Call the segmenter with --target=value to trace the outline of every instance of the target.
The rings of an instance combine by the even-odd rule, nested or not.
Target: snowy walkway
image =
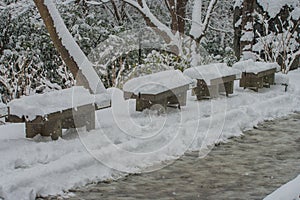
[[[300,156],[299,152],[300,132],[300,113],[278,120],[265,122],[256,129],[248,131],[241,137],[231,139],[228,143],[216,147],[210,152],[208,156],[202,159],[198,159],[198,152],[188,153],[170,165],[158,171],[129,176],[115,182],[93,185],[73,191],[75,195],[73,199],[85,199],[85,200],[101,198],[102,199],[199,199],[204,200],[227,199],[234,199],[245,200],[262,199],[283,184],[297,176],[300,171]],[[286,191],[285,195],[290,195],[292,199],[300,195],[300,191],[298,189],[293,196],[293,191]],[[269,200],[281,200],[278,197],[274,196]],[[281,198],[283,200],[288,198]]]
[[[286,115],[294,111],[300,111],[300,70],[289,73],[290,85],[286,94],[282,86],[273,86],[269,89],[263,89],[258,93],[236,87],[234,95],[228,98],[222,97],[214,100],[197,102],[194,97],[188,96],[187,106],[182,108],[181,113],[179,110],[170,108],[167,114],[158,116],[153,112],[145,111],[141,113],[135,112],[134,101],[123,101],[122,92],[116,89],[110,89],[112,96],[112,108],[98,111],[98,129],[88,133],[82,132],[78,138],[76,133],[67,133],[64,138],[54,142],[39,138],[32,140],[25,139],[24,126],[15,124],[0,126],[0,197],[7,199],[34,199],[36,194],[43,195],[56,194],[74,187],[83,186],[88,183],[111,179],[115,179],[123,176],[129,172],[133,173],[142,171],[146,168],[151,170],[162,167],[166,160],[173,160],[181,156],[184,152],[201,150],[200,156],[205,156],[210,150],[207,146],[218,142],[227,140],[229,137],[241,135],[243,131],[251,128],[265,119],[271,119]],[[116,170],[121,170],[127,172],[123,173]],[[155,166],[149,169],[148,166]]]

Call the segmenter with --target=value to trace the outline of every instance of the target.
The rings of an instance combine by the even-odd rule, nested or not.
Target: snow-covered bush
[[[128,75],[128,79],[154,73],[162,71],[164,71],[172,69],[176,69],[183,70],[189,67],[189,66],[188,62],[177,56],[173,54],[166,52],[153,50],[143,59],[143,63],[135,67]]]
[[[28,95],[53,89],[58,89],[68,86],[58,72],[59,66],[63,65],[53,46],[47,33],[38,17],[37,12],[32,2],[27,0],[17,1],[8,0],[2,3],[0,11],[1,18],[0,25],[0,81],[1,100],[6,103],[7,102],[22,95]]]
[[[276,18],[276,22],[266,14],[256,13],[256,23],[260,24],[261,28],[262,29],[255,31],[258,36],[257,41],[253,47],[253,51],[257,53],[259,59],[262,60],[272,62],[277,62],[281,65],[283,72],[288,72],[296,60],[300,55],[300,19],[300,9],[297,9],[292,12],[287,11],[284,15],[280,15]],[[284,7],[283,10],[288,10],[288,7]],[[297,15],[296,10],[298,13]]]
[[[235,34],[234,44],[237,57],[245,60],[250,57],[256,60],[271,62],[276,62],[281,65],[282,71],[286,73],[291,69],[299,67],[300,51],[300,8],[299,10],[300,3],[299,1],[271,0],[257,0],[253,1],[241,0],[237,0],[235,4],[234,22]]]

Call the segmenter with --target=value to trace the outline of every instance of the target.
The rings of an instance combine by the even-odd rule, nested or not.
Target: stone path
[[[90,185],[84,188],[71,190],[76,196],[69,199],[84,199],[88,200],[97,199],[186,199],[217,200],[222,199],[227,200],[232,199],[243,200],[262,199],[283,184],[296,177],[300,172],[300,112],[274,121],[268,121],[260,125],[255,129],[244,133],[244,136],[230,139],[228,143],[217,146],[213,149],[207,157],[199,160],[197,152],[189,153],[163,169],[149,173],[145,173],[137,175],[130,175],[114,182],[106,183],[100,183],[96,185]]]

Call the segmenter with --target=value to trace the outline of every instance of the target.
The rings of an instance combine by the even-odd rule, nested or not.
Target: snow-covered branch
[[[260,60],[274,62],[278,62],[282,66],[282,70],[286,73],[289,71],[295,60],[299,57],[300,53],[299,47],[299,42],[297,42],[297,28],[299,25],[299,21],[295,22],[291,21],[291,16],[289,16],[287,20],[282,20],[281,17],[278,17],[278,22],[275,26],[275,32],[270,29],[270,21],[263,15],[257,12],[254,13],[259,19],[263,29],[263,34],[258,30],[255,32],[259,37],[253,47],[252,46],[253,51],[257,53],[259,61]]]
[[[217,0],[210,0],[210,2],[206,12],[204,20],[202,20],[202,0],[195,0],[194,3],[192,15],[192,24],[190,32],[190,34],[195,40],[199,42],[202,38],[203,37],[208,26],[211,15],[212,12],[214,7],[217,2]]]
[[[168,43],[176,39],[174,34],[173,34],[171,29],[157,19],[150,10],[145,0],[141,0],[141,4],[140,5],[137,1],[131,0],[122,0],[137,9],[143,16],[146,20],[146,21],[150,22],[150,25],[154,27],[151,28],[156,28],[161,32],[165,34],[168,38],[165,38]]]
[[[52,40],[59,53],[60,53],[62,58],[76,78],[80,81],[80,83],[89,89],[93,94],[105,93],[106,91],[98,75],[94,69],[93,70],[93,65],[88,59],[79,46],[75,41],[73,37],[67,28],[53,0],[34,0],[35,3],[43,19]]]

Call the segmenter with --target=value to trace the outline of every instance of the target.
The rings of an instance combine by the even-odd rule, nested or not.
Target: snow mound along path
[[[201,156],[205,156],[209,152],[210,146],[217,142],[226,141],[229,137],[241,135],[243,130],[249,129],[266,119],[270,119],[286,115],[294,111],[300,111],[300,69],[288,73],[289,81],[289,89],[285,93],[280,84],[263,89],[258,93],[237,87],[239,82],[235,82],[235,88],[234,95],[228,98],[224,97],[205,101],[196,101],[189,93],[186,106],[180,110],[169,108],[167,114],[159,115],[153,111],[135,112],[135,100],[124,101],[121,90],[111,88],[109,92],[112,98],[112,107],[107,109],[97,111],[97,129],[87,133],[84,129],[78,130],[80,134],[70,131],[64,134],[64,138],[56,141],[49,141],[44,138],[25,139],[24,124],[11,124],[0,126],[0,197],[7,199],[33,199],[37,196],[43,196],[60,194],[74,187],[83,186],[88,183],[118,178],[128,173],[138,173],[157,165],[162,165],[181,156],[184,151],[200,150]]]

